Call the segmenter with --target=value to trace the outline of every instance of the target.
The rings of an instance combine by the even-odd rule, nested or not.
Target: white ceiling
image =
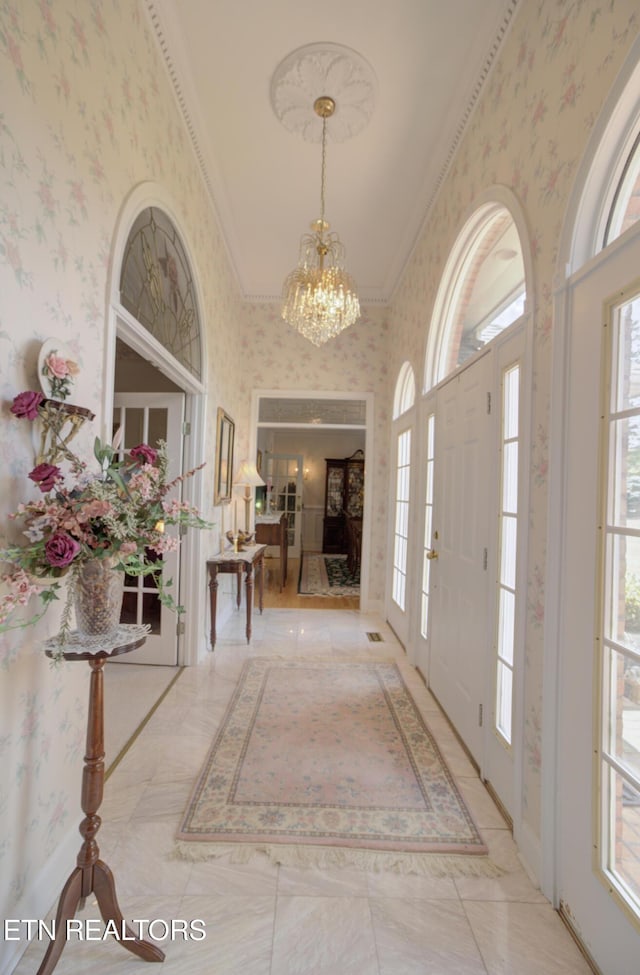
[[[389,301],[448,166],[519,0],[245,0],[145,0],[210,192],[242,294],[249,300],[277,300],[284,278],[297,262],[299,239],[320,212],[320,147],[287,130],[276,117],[270,101],[271,79],[280,62],[296,49],[316,42],[328,42],[352,48],[371,65],[377,80],[376,105],[368,125],[350,140],[334,144],[328,122],[326,217],[347,249],[346,267],[355,278],[364,302]]]

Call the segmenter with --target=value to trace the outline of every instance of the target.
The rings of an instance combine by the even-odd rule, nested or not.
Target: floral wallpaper
[[[634,0],[535,0],[524,0],[476,107],[394,300],[389,325],[394,338],[389,357],[391,371],[396,375],[405,357],[411,360],[422,388],[427,332],[437,290],[451,248],[478,196],[497,184],[511,188],[523,208],[529,230],[534,270],[533,291],[534,325],[533,352],[532,455],[530,459],[530,489],[526,655],[525,716],[524,819],[536,837],[540,835],[540,785],[542,717],[542,676],[547,517],[549,416],[554,282],[556,274],[557,249],[569,194],[593,126],[623,60],[640,29],[640,9]]]
[[[534,261],[534,383],[526,669],[524,798],[526,821],[535,835],[540,835],[541,693],[547,521],[547,453],[556,249],[568,196],[589,134],[619,68],[639,30],[637,0],[522,0],[391,307],[367,307],[360,323],[322,349],[313,351],[281,321],[276,306],[241,303],[219,228],[141,0],[0,0],[0,74],[3,96],[0,118],[0,451],[0,531],[10,531],[6,517],[25,497],[25,475],[34,462],[31,436],[8,412],[14,394],[37,385],[36,357],[43,340],[55,335],[80,364],[73,399],[97,413],[93,434],[102,428],[103,384],[95,381],[104,360],[110,266],[119,214],[133,189],[149,181],[170,198],[192,260],[206,325],[207,457],[214,457],[216,408],[222,404],[236,422],[239,452],[247,447],[251,389],[260,388],[373,391],[375,455],[366,460],[372,495],[371,598],[384,599],[390,415],[394,385],[401,363],[410,359],[421,388],[427,330],[440,276],[466,212],[478,195],[497,182],[511,188],[525,209]],[[41,639],[57,629],[55,612],[35,628],[0,636],[0,902],[4,917],[29,917],[48,859],[77,825],[87,686],[85,669],[71,664],[52,670],[39,649]],[[58,889],[43,892],[52,901]]]
[[[102,432],[103,384],[95,379],[103,370],[110,264],[120,210],[138,185],[152,181],[170,199],[190,249],[202,301],[201,317],[212,333],[207,336],[205,374],[209,394],[206,457],[214,457],[216,407],[222,402],[233,416],[248,412],[237,384],[238,369],[234,331],[244,312],[210,202],[142,3],[137,0],[0,0],[0,76],[3,95],[0,117],[0,447],[3,462],[0,471],[0,533],[9,537],[13,527],[5,516],[30,494],[26,475],[34,465],[34,446],[28,426],[8,411],[16,392],[38,388],[37,355],[44,340],[53,336],[65,344],[80,367],[72,400],[97,414],[84,446]],[[70,663],[52,669],[41,651],[41,640],[57,630],[58,615],[53,608],[37,626],[0,635],[0,911],[3,917],[36,917],[34,898],[45,897],[38,910],[46,910],[58,892],[42,886],[42,875],[53,852],[77,828],[88,687],[88,668]]]

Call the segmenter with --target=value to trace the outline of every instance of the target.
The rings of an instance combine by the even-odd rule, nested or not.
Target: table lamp
[[[234,482],[234,486],[244,486],[245,490],[244,496],[245,508],[245,529],[246,533],[250,533],[250,511],[252,499],[252,488],[266,484],[257,471],[255,463],[248,460],[243,460],[240,465],[236,478]]]

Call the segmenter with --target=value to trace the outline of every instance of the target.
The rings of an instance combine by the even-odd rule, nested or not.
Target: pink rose
[[[67,360],[53,352],[45,360],[46,367],[55,378],[64,379],[69,374],[69,370]]]
[[[137,550],[137,544],[132,541],[126,541],[121,544],[119,551],[121,555],[125,555],[134,554]]]
[[[153,448],[146,444],[141,444],[131,449],[130,454],[131,458],[143,463],[154,465],[157,459],[157,451]]]
[[[37,484],[42,492],[46,493],[54,488],[56,482],[62,478],[60,469],[56,466],[45,463],[40,463],[29,473],[28,477]]]
[[[38,416],[38,408],[44,399],[44,397],[41,392],[26,391],[19,394],[14,398],[11,411],[16,417],[32,420]]]
[[[48,540],[45,546],[45,557],[50,565],[58,567],[66,567],[71,563],[80,550],[81,547],[79,543],[69,535],[62,533],[57,533]]]

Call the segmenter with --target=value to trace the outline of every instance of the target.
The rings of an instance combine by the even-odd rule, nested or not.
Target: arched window
[[[148,207],[139,214],[130,231],[123,257],[120,284],[120,302],[196,379],[201,379],[200,324],[193,277],[183,244],[170,218],[161,210],[155,207]]]
[[[395,391],[393,409],[393,419],[396,419],[411,408],[414,404],[415,400],[415,379],[414,372],[410,363],[406,361],[401,368],[399,373]]]
[[[636,959],[640,919],[640,852],[630,837],[640,822],[640,755],[636,719],[640,697],[640,625],[638,621],[640,566],[640,285],[637,278],[640,259],[640,38],[630,53],[595,125],[569,205],[558,257],[558,269],[568,277],[555,330],[565,329],[566,348],[557,361],[550,455],[563,459],[552,492],[552,507],[562,520],[562,536],[548,562],[552,566],[559,551],[558,575],[551,578],[558,602],[546,606],[545,615],[559,619],[557,653],[559,668],[552,681],[563,688],[558,713],[571,716],[570,724],[558,723],[558,769],[582,769],[576,777],[552,773],[564,824],[557,833],[564,860],[557,884],[567,903],[581,902],[574,915],[578,930],[599,929],[589,948],[601,969],[608,953],[624,970]],[[595,612],[585,613],[585,592],[595,593]],[[578,443],[595,445],[594,451],[575,449]]]
[[[603,246],[606,246],[622,234],[640,218],[640,131],[638,131],[628,152],[624,158],[622,172],[614,191],[612,204],[609,211],[603,237]]]
[[[510,210],[500,202],[492,201],[479,207],[464,226],[453,248],[445,269],[437,297],[427,347],[425,374],[425,391],[436,385],[501,332],[520,318],[524,312],[526,296],[525,269],[519,233]]]

